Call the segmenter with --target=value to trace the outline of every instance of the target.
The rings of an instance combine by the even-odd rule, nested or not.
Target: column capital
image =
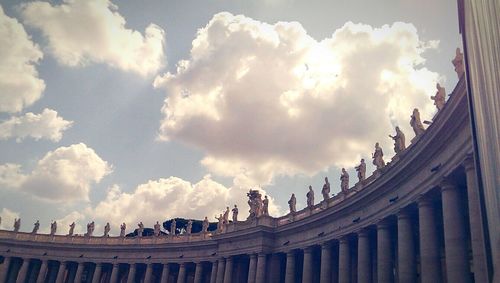
[[[326,249],[331,248],[332,244],[330,241],[325,242],[321,243],[321,247],[322,249]]]
[[[466,158],[464,159],[463,164],[462,162],[464,168],[466,172],[469,171],[474,170],[475,167],[474,158],[472,154],[468,154]]]
[[[258,256],[259,258],[266,257],[266,254],[264,253],[258,253]]]
[[[180,267],[183,267],[187,264],[184,262],[180,262],[182,263],[178,263]]]
[[[439,185],[441,189],[442,192],[448,190],[452,189],[456,189],[457,188],[456,184],[451,181],[450,179],[445,177],[445,178],[442,179]]]
[[[388,229],[390,227],[390,223],[388,219],[384,219],[380,220],[377,224],[377,230]]]
[[[357,232],[358,239],[359,238],[369,237],[369,230],[366,228],[362,229]]]
[[[294,257],[296,252],[294,249],[290,249],[292,250],[288,250],[286,253],[287,257]]]
[[[255,253],[253,253],[248,256],[251,258],[257,258],[257,254]]]
[[[417,200],[417,203],[419,208],[422,207],[426,207],[431,206],[433,205],[433,201],[429,196],[425,195],[421,194]]]
[[[400,209],[402,210],[399,210],[397,214],[397,218],[398,220],[403,219],[407,219],[411,217],[411,216],[408,210],[404,209]]]
[[[304,253],[312,253],[313,249],[312,246],[308,246],[303,249]]]
[[[233,260],[232,256],[229,256],[226,258],[226,262],[232,262]]]
[[[344,244],[349,243],[349,237],[347,236],[342,236],[339,240],[339,244]]]

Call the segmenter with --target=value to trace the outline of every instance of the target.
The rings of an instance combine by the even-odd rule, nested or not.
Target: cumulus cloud
[[[41,199],[53,202],[87,201],[92,184],[100,182],[102,178],[111,172],[111,166],[97,155],[93,149],[88,147],[85,144],[81,143],[65,147],[60,147],[53,151],[49,152],[41,159],[37,163],[31,173],[27,174],[22,173],[20,165],[14,164],[8,164],[0,165],[0,184],[31,194]]]
[[[1,221],[0,225],[0,229],[7,230],[13,230],[13,226],[14,222],[15,219],[20,217],[20,214],[17,212],[12,211],[4,207],[0,213]]]
[[[22,16],[25,24],[40,29],[48,41],[49,50],[61,64],[72,66],[82,66],[91,62],[104,63],[116,68],[127,71],[132,71],[144,76],[155,73],[162,67],[165,60],[163,52],[164,40],[164,30],[157,25],[151,24],[145,29],[144,35],[137,31],[125,27],[126,21],[118,12],[118,7],[109,0],[64,0],[60,5],[52,5],[48,2],[36,1],[22,5]]]
[[[0,112],[7,112],[11,113],[20,111],[24,108],[31,105],[40,98],[45,88],[45,82],[38,77],[38,73],[35,66],[43,56],[43,54],[37,45],[33,43],[30,37],[26,32],[24,28],[16,19],[8,17],[0,5]]]
[[[0,140],[5,140],[11,138],[15,138],[19,142],[28,137],[30,137],[36,140],[47,139],[56,142],[61,140],[63,132],[71,126],[73,122],[65,120],[58,115],[57,111],[50,109],[45,109],[39,114],[35,114],[30,112],[20,116],[14,116],[7,120],[0,123]]]
[[[348,23],[320,42],[309,36],[298,22],[263,23],[241,15],[235,16],[225,12],[215,15],[205,27],[199,30],[193,41],[189,59],[179,61],[175,73],[169,72],[155,79],[154,87],[166,89],[168,95],[162,109],[163,116],[158,137],[164,140],[178,140],[203,150],[206,155],[202,162],[212,173],[228,176],[242,176],[258,184],[267,184],[278,174],[294,175],[298,173],[313,174],[332,166],[354,166],[361,156],[368,157],[373,150],[374,143],[379,141],[388,154],[392,146],[388,134],[393,133],[394,126],[399,125],[410,139],[413,135],[408,121],[413,108],[420,108],[422,119],[428,118],[433,110],[429,95],[434,93],[434,88],[438,75],[423,66],[425,49],[436,47],[436,42],[423,42],[412,24],[400,23],[374,28],[368,25]]]

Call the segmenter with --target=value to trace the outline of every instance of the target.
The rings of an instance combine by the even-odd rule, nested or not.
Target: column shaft
[[[286,266],[285,283],[295,283],[295,253],[293,250],[287,252]]]
[[[5,282],[7,277],[11,260],[11,257],[4,256],[4,260],[3,264],[0,267],[0,282]]]
[[[201,262],[197,262],[195,266],[195,272],[194,283],[201,283],[203,271],[203,264]]]
[[[169,275],[170,271],[169,264],[164,262],[161,277],[161,283],[168,283]]]
[[[367,231],[360,231],[358,234],[358,260],[357,269],[358,283],[370,283],[372,278],[371,265],[370,243],[369,234]]]
[[[225,260],[224,258],[220,258],[218,261],[218,267],[217,272],[216,283],[223,283],[225,267]]]
[[[101,278],[102,268],[102,263],[96,263],[96,264],[92,280],[92,283],[99,283]]]
[[[63,283],[65,279],[66,267],[66,262],[60,262],[59,269],[58,267],[58,272],[56,280],[56,283]]]
[[[212,266],[210,279],[210,283],[216,283],[217,275],[218,263],[219,262],[215,261],[213,263],[212,261]]]
[[[258,255],[257,264],[256,283],[265,283],[266,273],[266,254],[261,253]]]
[[[310,247],[306,247],[304,250],[303,270],[303,273],[302,282],[312,282],[312,248]]]
[[[177,283],[185,283],[186,281],[186,268],[185,263],[181,263],[179,268],[179,272],[177,280]]]
[[[233,262],[232,257],[228,257],[226,260],[226,263],[224,275],[224,283],[229,283],[231,282],[233,266]]]
[[[153,267],[153,263],[148,263],[146,268],[145,279],[144,277],[144,282],[151,282],[152,276]]]
[[[84,268],[84,263],[80,262],[78,264],[76,273],[74,282],[77,283],[81,283],[82,280],[81,279]]]
[[[136,265],[132,263],[132,264],[129,265],[129,270],[127,279],[127,283],[131,283],[135,282],[136,266]]]
[[[351,278],[350,267],[351,258],[350,257],[350,250],[349,241],[348,239],[344,237],[339,240],[339,278],[338,282],[341,283],[349,283]]]
[[[332,267],[331,260],[331,244],[329,243],[323,243],[321,246],[321,260],[320,279],[320,283],[331,283],[331,265]]]
[[[398,241],[397,239],[398,247],[398,278],[399,282],[405,282],[412,283],[416,282],[416,271],[415,246],[410,215],[402,210],[398,216]]]
[[[435,210],[432,201],[429,199],[424,197],[418,201],[419,225],[419,233],[421,274],[420,275],[422,283],[427,283],[442,282],[441,270],[440,265],[441,267],[439,252],[437,229],[435,218]]]
[[[110,279],[110,283],[117,283],[119,274],[119,263],[114,263],[113,266]]]
[[[250,256],[249,269],[248,274],[248,278],[247,282],[250,283],[255,283],[256,275],[257,256],[256,254],[251,254]]]
[[[41,263],[40,269],[38,274],[37,281],[35,282],[39,283],[43,283],[45,280],[46,275],[47,271],[47,260],[42,260]]]
[[[24,283],[27,277],[28,270],[30,261],[29,259],[25,259],[23,258],[22,264],[18,274],[16,282],[20,282]]]
[[[387,283],[393,282],[392,256],[392,252],[390,232],[388,224],[384,222],[377,224],[377,272],[378,282],[382,282]]]

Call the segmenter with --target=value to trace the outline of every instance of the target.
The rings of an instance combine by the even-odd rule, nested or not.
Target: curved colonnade
[[[482,231],[472,153],[472,142],[464,76],[456,86],[444,108],[436,115],[427,130],[404,151],[397,155],[382,169],[349,190],[314,206],[279,218],[263,216],[251,221],[231,223],[226,226],[225,233],[133,238],[44,235],[0,230],[0,282],[108,282],[215,283],[316,282],[325,283],[340,282],[485,282],[486,266],[482,245]]]

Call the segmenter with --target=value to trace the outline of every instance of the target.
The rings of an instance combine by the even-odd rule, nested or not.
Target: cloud
[[[93,150],[82,143],[64,147],[60,147],[53,151],[47,153],[43,158],[39,160],[31,173],[25,175],[21,171],[21,166],[16,164],[8,164],[0,165],[0,184],[31,194],[40,199],[52,202],[62,202],[87,201],[92,184],[100,182],[103,177],[109,174],[112,170],[110,165],[99,157]]]
[[[90,219],[94,218],[104,223],[109,221],[115,234],[119,232],[119,225],[123,222],[127,223],[129,229],[135,229],[138,222],[142,221],[147,227],[152,227],[154,223],[177,217],[201,219],[208,215],[210,221],[215,221],[214,216],[220,214],[228,205],[231,210],[236,203],[239,208],[239,219],[244,220],[248,215],[248,207],[246,200],[247,187],[236,185],[226,187],[214,180],[208,175],[195,184],[176,177],[163,178],[156,180],[151,180],[146,183],[138,185],[136,189],[130,193],[124,192],[116,185],[110,188],[105,199],[100,202],[93,208],[89,208],[86,212]],[[277,216],[280,212],[279,207],[274,204],[274,199],[270,198],[269,210],[271,215]],[[262,190],[263,195],[267,194]]]
[[[13,230],[14,219],[20,217],[20,214],[17,212],[12,211],[4,207],[0,213],[1,221],[0,225],[0,229],[7,230]],[[21,227],[22,229],[22,224]]]
[[[35,140],[46,139],[56,142],[60,141],[62,137],[63,131],[71,127],[73,122],[65,120],[58,115],[57,111],[45,108],[40,114],[35,114],[30,112],[21,116],[13,117],[0,123],[0,140],[5,140],[11,138],[15,138],[18,143],[29,136]]]
[[[199,30],[193,41],[189,59],[178,61],[176,72],[157,76],[154,86],[165,89],[168,94],[162,109],[163,116],[158,137],[163,140],[179,140],[206,152],[202,164],[215,174],[227,176],[243,176],[257,184],[268,184],[275,175],[314,174],[331,166],[354,166],[361,156],[368,158],[373,149],[375,142],[379,141],[388,155],[393,145],[387,135],[394,132],[394,125],[399,125],[410,140],[413,134],[409,125],[409,118],[413,108],[420,108],[422,119],[428,119],[434,110],[428,95],[433,94],[438,75],[424,67],[425,60],[422,56],[426,49],[436,47],[436,42],[424,42],[420,40],[416,29],[412,24],[400,23],[374,28],[368,25],[348,23],[334,32],[331,37],[318,41],[309,36],[298,22],[279,22],[273,25],[263,23],[241,15],[237,16],[224,12],[215,15],[205,27]]]
[[[164,30],[151,23],[145,30],[144,35],[137,31],[125,28],[126,21],[118,12],[118,6],[107,0],[65,0],[59,5],[52,5],[47,2],[36,1],[21,5],[23,21],[26,25],[40,29],[48,41],[49,50],[61,64],[74,67],[87,65],[92,62],[99,63],[104,63],[116,68],[126,71],[132,71],[144,76],[155,73],[162,67],[165,60],[163,52],[164,40]]]
[[[43,80],[38,77],[38,73],[35,66],[42,58],[43,54],[37,45],[33,43],[30,37],[26,32],[24,28],[16,19],[8,17],[0,5],[0,112],[7,112],[11,113],[20,111],[24,108],[31,105],[40,98],[45,88],[45,84]]]
[[[69,225],[73,222],[75,222],[75,228],[74,233],[77,234],[82,234],[86,232],[82,226],[86,223],[81,222],[85,219],[85,215],[83,213],[76,211],[74,211],[59,219],[56,219],[58,229],[57,234],[65,235],[68,234],[69,230]],[[48,230],[44,230],[42,231],[48,232],[50,231],[50,224],[46,229]]]

